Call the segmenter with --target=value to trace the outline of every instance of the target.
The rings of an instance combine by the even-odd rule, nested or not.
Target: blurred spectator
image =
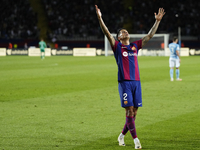
[[[60,35],[66,36],[66,38],[72,38],[81,37],[85,38],[89,36],[94,36],[102,38],[104,36],[103,35],[98,24],[98,20],[96,19],[96,15],[94,7],[95,4],[97,4],[102,8],[105,15],[103,16],[105,21],[109,22],[107,26],[111,28],[111,32],[115,33],[117,29],[123,25],[124,19],[123,14],[120,13],[125,11],[123,1],[115,0],[113,0],[108,3],[104,1],[100,0],[85,0],[79,1],[77,4],[77,1],[65,0],[60,1],[54,0],[42,0],[43,2],[45,11],[47,14],[49,22],[48,23],[52,31],[51,35],[49,32],[48,37],[52,40],[53,40]],[[115,21],[114,22],[115,18],[120,18],[119,20]],[[110,18],[114,19],[111,22]],[[114,13],[110,13],[111,10]]]
[[[56,49],[58,49],[58,44],[56,42],[54,45],[55,50]]]
[[[12,49],[13,48],[12,43],[9,43],[8,48],[8,49]]]
[[[31,8],[28,0],[18,0],[16,1],[12,0],[1,0],[2,7],[0,7],[0,18],[1,22],[0,27],[1,35],[0,33],[0,38],[9,39],[14,39],[25,38],[23,39],[32,38],[37,38],[37,14],[33,12],[32,8]]]
[[[116,33],[116,30],[121,27],[130,27],[130,34],[137,34],[147,33],[149,30],[149,25],[153,25],[152,18],[152,12],[156,12],[159,7],[164,7],[166,14],[156,33],[168,33],[177,34],[178,30],[178,27],[181,27],[181,35],[196,36],[200,38],[200,22],[196,19],[200,17],[199,6],[200,8],[200,1],[194,0],[179,0],[175,1],[169,0],[154,0],[148,1],[134,0],[130,1],[116,0],[109,1],[101,0],[83,0],[79,1],[69,0],[41,0],[48,19],[48,24],[51,30],[46,32],[49,41],[55,42],[60,40],[60,36],[66,39],[71,39],[79,37],[84,38],[92,37],[102,39],[103,35],[99,26],[94,7],[95,3],[100,7],[103,14],[104,21],[108,23],[105,25],[109,28],[111,33]],[[0,17],[1,21],[0,28],[0,38],[9,39],[14,39],[18,38],[27,39],[27,38],[38,39],[40,30],[37,27],[37,14],[32,9],[28,0],[1,0],[3,5],[0,9]]]
[[[28,49],[28,46],[26,42],[24,45],[24,49]]]
[[[196,36],[197,34],[197,30],[200,23],[196,18],[199,18],[200,15],[199,10],[200,5],[200,1],[192,0],[179,0],[175,1],[169,0],[168,1],[164,0],[159,0],[145,1],[141,2],[140,0],[134,0],[133,7],[132,5],[133,10],[130,15],[128,16],[133,18],[132,20],[133,33],[142,33],[143,31],[148,32],[148,26],[149,24],[153,24],[152,19],[148,17],[153,14],[150,12],[157,11],[156,8],[162,7],[165,9],[166,13],[165,17],[163,19],[161,24],[158,29],[157,33],[170,33],[177,34],[178,30],[178,27],[181,27],[182,33],[181,32],[182,35],[191,36]],[[138,20],[140,17],[141,20],[137,23],[136,24],[135,20]],[[142,13],[137,13],[141,12],[142,9]]]
[[[200,5],[200,1],[192,0],[180,0],[176,1],[168,0],[155,0],[147,1],[136,0],[132,1],[131,0],[132,4],[127,5],[128,1],[114,0],[107,2],[103,0],[84,0],[77,2],[78,1],[64,0],[60,1],[54,0],[42,0],[44,5],[45,10],[47,13],[50,27],[53,33],[48,35],[51,39],[55,36],[63,35],[69,38],[81,37],[85,38],[89,36],[95,36],[103,39],[103,35],[98,25],[98,21],[95,17],[95,12],[94,5],[97,4],[101,9],[104,15],[102,16],[105,21],[107,26],[111,31],[111,33],[115,33],[118,28],[129,25],[132,29],[131,34],[141,34],[149,32],[149,24],[153,25],[152,18],[152,12],[156,12],[159,7],[163,7],[166,12],[165,19],[164,17],[162,23],[156,33],[173,33],[177,34],[179,25],[182,29],[182,35],[195,36],[200,34],[198,32],[200,24],[197,18],[200,16],[199,9]]]

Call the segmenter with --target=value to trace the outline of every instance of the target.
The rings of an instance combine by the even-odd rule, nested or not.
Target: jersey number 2
[[[124,93],[123,96],[123,100],[126,101],[127,101],[127,93]]]

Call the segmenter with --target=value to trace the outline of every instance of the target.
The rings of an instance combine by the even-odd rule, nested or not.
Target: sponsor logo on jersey
[[[125,51],[121,54],[125,57],[130,56],[137,56],[137,53],[129,53]]]
[[[125,50],[125,52],[123,52],[123,56],[126,57],[128,56],[128,54]]]

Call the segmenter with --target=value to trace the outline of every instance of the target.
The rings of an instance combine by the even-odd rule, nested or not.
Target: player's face
[[[129,38],[129,34],[127,30],[123,29],[120,31],[120,33],[118,37],[121,39]]]

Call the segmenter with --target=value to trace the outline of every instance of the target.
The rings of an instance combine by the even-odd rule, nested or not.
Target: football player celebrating
[[[141,39],[137,41],[132,42],[128,41],[130,40],[129,34],[127,30],[122,28],[117,31],[116,39],[111,35],[102,18],[102,15],[100,10],[97,5],[95,5],[96,9],[97,18],[98,18],[100,26],[104,34],[106,35],[114,53],[115,58],[118,66],[118,88],[121,101],[121,105],[124,109],[125,107],[126,115],[126,121],[123,129],[118,138],[119,145],[121,146],[125,146],[124,139],[124,137],[128,131],[130,132],[134,141],[135,145],[135,149],[141,149],[142,147],[136,133],[135,121],[137,112],[138,111],[138,107],[142,107],[142,101],[141,86],[139,73],[139,69],[137,57],[138,52],[153,36],[156,32],[160,23],[161,20],[165,13],[163,8],[159,8],[158,13],[158,14],[154,13],[155,17],[155,22],[153,26],[150,30],[148,34]]]

